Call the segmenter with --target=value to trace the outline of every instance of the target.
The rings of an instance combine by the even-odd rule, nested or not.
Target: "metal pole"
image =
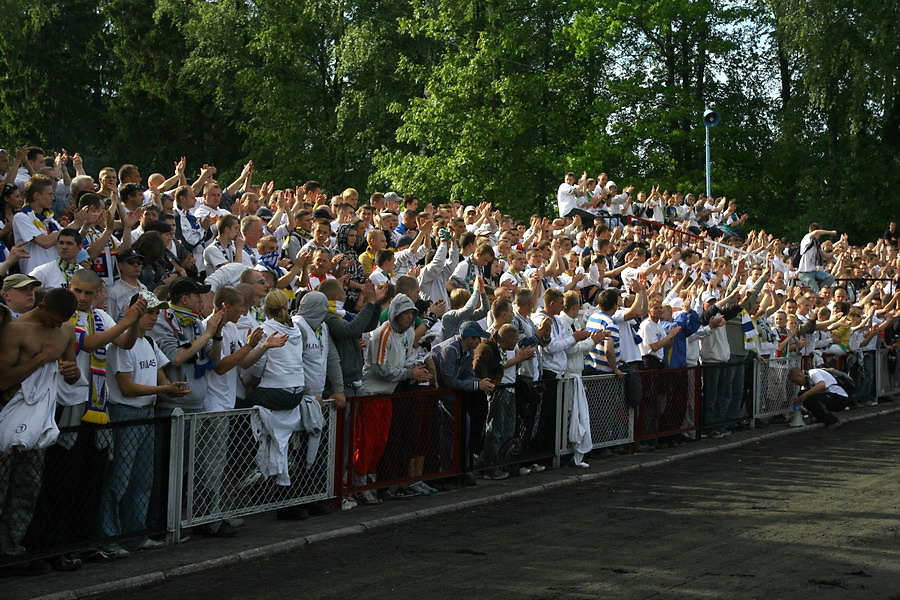
[[[711,170],[710,147],[710,127],[705,125],[705,146],[706,180],[706,196],[711,198]]]

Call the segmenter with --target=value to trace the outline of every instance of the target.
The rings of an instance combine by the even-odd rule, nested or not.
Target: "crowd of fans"
[[[81,156],[31,147],[0,155],[0,270],[3,300],[0,383],[4,393],[0,432],[0,554],[22,555],[42,482],[87,461],[102,463],[91,504],[102,508],[98,534],[113,539],[143,529],[152,497],[152,476],[137,466],[154,460],[153,429],[139,443],[115,444],[108,454],[90,433],[54,436],[56,427],[167,417],[177,408],[190,413],[258,406],[270,428],[311,431],[322,422],[323,398],[342,411],[349,397],[446,387],[459,392],[468,418],[467,471],[495,479],[541,471],[545,462],[495,468],[502,444],[519,435],[533,451],[553,453],[558,379],[609,373],[633,382],[636,372],[704,365],[704,434],[717,438],[747,426],[743,405],[745,364],[798,355],[808,364],[790,377],[808,389],[800,399],[812,414],[832,428],[841,424],[834,412],[854,402],[874,403],[874,363],[865,351],[900,346],[900,267],[895,222],[878,241],[851,245],[847,235],[812,224],[799,245],[749,227],[735,200],[617,186],[602,173],[595,179],[569,173],[557,191],[559,217],[521,221],[504,214],[489,202],[437,204],[391,192],[362,197],[352,188],[330,197],[315,180],[280,190],[271,182],[254,183],[251,161],[233,182],[218,181],[216,168],[207,164],[189,181],[186,158],[174,164],[174,173],[143,176],[136,165],[100,169],[96,180],[84,171]],[[347,477],[360,486],[371,480],[395,419],[409,417],[414,405],[372,400],[360,408],[356,459]],[[578,384],[567,401],[575,466],[586,467],[591,427],[584,427],[584,387]],[[91,557],[104,561],[163,544],[147,537],[100,544]],[[837,354],[861,385],[852,400],[821,365]],[[401,498],[434,493],[442,487],[419,481],[385,491],[386,497]],[[223,520],[194,530],[213,536],[234,536],[240,520]],[[367,491],[343,498],[343,509],[381,502],[384,496]],[[306,518],[315,506],[279,510],[280,519]],[[65,554],[50,562],[57,569],[76,569],[81,559]],[[78,503],[62,501],[56,520],[75,519]],[[4,429],[23,415],[35,437]],[[411,478],[422,469],[410,460]]]

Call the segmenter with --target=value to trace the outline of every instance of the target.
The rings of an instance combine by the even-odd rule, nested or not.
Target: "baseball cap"
[[[681,297],[676,297],[668,303],[670,307],[674,310],[682,310],[684,307],[684,303]]]
[[[480,324],[474,321],[467,321],[462,324],[460,332],[461,337],[472,337],[489,338],[490,336],[481,326]]]
[[[399,248],[403,248],[411,245],[413,241],[413,237],[408,235],[404,235],[399,238],[396,247]]]
[[[41,285],[41,282],[24,274],[15,274],[9,275],[3,280],[2,292],[6,292],[12,289],[21,289],[33,285],[36,287]]]
[[[194,293],[203,294],[208,293],[211,289],[211,287],[207,285],[202,285],[192,279],[185,277],[178,279],[171,284],[169,290],[169,297],[175,302],[182,297],[188,294]]]
[[[163,310],[169,308],[169,303],[162,301],[154,294],[148,290],[141,290],[139,293],[134,295],[129,302],[129,306],[135,303],[139,297],[145,298],[147,302],[147,309],[150,310],[159,309]]]
[[[128,248],[118,253],[117,258],[117,262],[138,262],[136,261],[144,262],[144,257],[140,253],[131,248]]]
[[[477,212],[476,206],[470,205],[465,208],[464,213],[473,212]]]
[[[714,301],[716,298],[715,294],[711,291],[704,291],[701,295],[701,301],[704,302]]]
[[[401,199],[397,193],[393,192],[387,192],[384,196],[385,200],[388,201],[393,201],[399,203],[401,202]]]

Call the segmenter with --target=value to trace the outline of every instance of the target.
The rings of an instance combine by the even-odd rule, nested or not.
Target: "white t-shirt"
[[[227,246],[223,245],[221,241],[215,239],[203,252],[203,260],[205,269],[207,274],[211,274],[221,265],[233,262],[236,252],[234,242],[230,242]]]
[[[625,321],[624,316],[626,309],[621,308],[612,316],[620,334],[619,347],[619,360],[626,363],[637,361],[641,361],[642,357],[640,349],[634,339],[634,337],[637,333],[632,326],[633,320]]]
[[[639,331],[642,341],[639,346],[642,356],[651,355],[661,360],[664,360],[664,350],[662,347],[654,351],[651,349],[651,345],[662,340],[666,335],[665,331],[661,323],[657,323],[648,317],[642,321]]]
[[[810,272],[822,269],[816,265],[817,252],[815,246],[815,241],[809,232],[801,239],[800,250],[801,255],[798,268],[798,272]]]
[[[843,388],[838,384],[836,379],[828,372],[822,369],[810,369],[808,372],[812,387],[823,381],[826,385],[826,392],[832,393],[840,396],[847,397],[847,394]]]
[[[213,370],[207,371],[207,393],[203,400],[203,411],[222,411],[234,409],[237,392],[239,367],[235,367],[220,376]],[[244,344],[244,339],[235,323],[229,322],[222,327],[222,338],[221,345],[223,358],[237,352]],[[211,316],[203,321],[206,326]]]
[[[90,334],[93,329],[94,335],[100,331],[95,325],[93,313],[78,311],[76,313],[77,319],[75,323],[76,333],[76,340],[79,345],[76,357],[76,362],[84,380],[89,380],[91,352],[84,351],[81,345],[85,336]],[[107,331],[116,326],[116,322],[104,311],[100,309],[93,309],[97,314],[102,322],[102,331]],[[90,392],[88,387],[82,388],[86,394],[83,398],[65,398],[65,405],[73,405],[88,401]],[[107,363],[107,384],[110,378],[111,372]],[[115,346],[111,343],[106,346],[107,353]]]
[[[577,186],[568,184],[564,182],[558,187],[557,198],[560,217],[565,217],[572,209],[580,207],[581,203],[576,193]]]
[[[36,237],[48,233],[45,223],[52,223],[56,225],[57,230],[62,229],[54,219],[46,219],[43,224],[33,213],[18,212],[13,218],[13,226],[15,243],[28,242],[24,249],[30,254],[29,258],[20,258],[19,265],[21,272],[28,273],[39,266],[57,260],[58,253],[55,243],[48,248],[44,248],[32,241]]]
[[[511,384],[515,382],[516,374],[516,365],[512,365],[504,368],[501,384]],[[516,351],[514,350],[505,350],[507,365],[515,357]],[[500,352],[504,352],[501,348]]]
[[[32,270],[29,276],[40,281],[44,290],[48,290],[58,288],[68,288],[68,280],[57,264],[57,260],[54,260],[39,266]],[[78,266],[76,271],[83,267]]]
[[[117,322],[122,320],[133,296],[141,291],[147,290],[146,286],[139,281],[137,288],[120,279],[108,290],[108,312]]]
[[[127,350],[111,345],[107,365],[107,379],[110,403],[140,408],[151,406],[155,403],[156,395],[124,396],[119,388],[115,375],[117,373],[131,373],[135,384],[154,386],[158,385],[158,371],[169,363],[168,359],[155,344],[150,342],[146,336],[138,339],[133,347]]]

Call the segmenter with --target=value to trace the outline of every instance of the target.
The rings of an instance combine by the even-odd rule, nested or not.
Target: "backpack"
[[[791,266],[795,269],[799,268],[800,261],[802,256],[800,249],[801,245],[798,245],[789,251],[789,258]],[[817,265],[821,264],[820,244],[818,238],[812,238],[812,242],[807,251],[808,252],[814,248],[816,252],[816,263]]]
[[[847,394],[849,398],[854,398],[856,390],[856,385],[852,378],[848,374],[833,368],[825,368],[824,370],[833,376],[840,387],[842,387]]]

